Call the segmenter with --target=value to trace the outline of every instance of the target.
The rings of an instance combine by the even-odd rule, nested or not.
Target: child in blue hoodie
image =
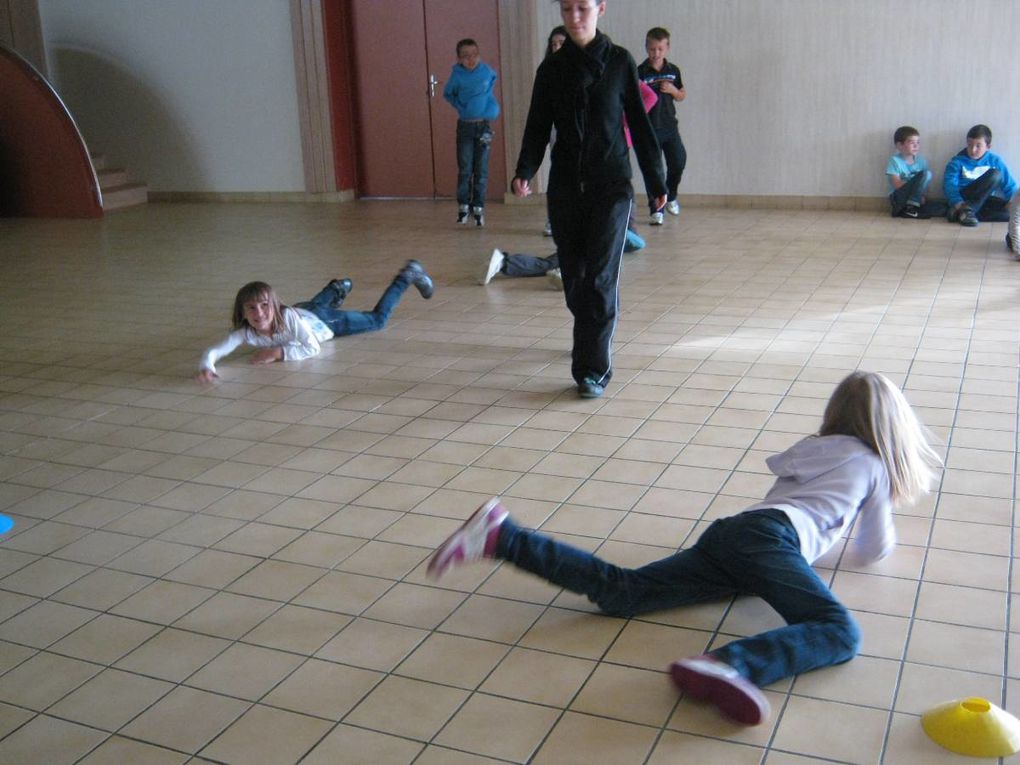
[[[944,176],[944,189],[949,208],[948,217],[950,222],[957,221],[964,226],[973,227],[978,225],[979,220],[1004,222],[1010,220],[1006,209],[1017,194],[1018,185],[1002,158],[989,150],[992,142],[992,132],[986,125],[977,124],[967,132],[966,147],[953,157],[947,165]]]
[[[499,116],[500,109],[493,92],[497,76],[494,70],[481,61],[478,45],[472,38],[459,40],[456,47],[458,61],[453,67],[443,94],[445,99],[458,111],[457,135],[458,186],[457,191],[458,211],[457,224],[467,224],[471,215],[477,227],[484,226],[484,209],[488,176],[488,163],[493,134],[490,122]]]
[[[856,622],[810,565],[846,534],[856,519],[853,549],[846,554],[855,563],[881,559],[895,547],[892,505],[909,503],[929,489],[940,459],[928,444],[923,427],[899,389],[881,374],[854,372],[840,383],[827,404],[819,433],[766,460],[777,479],[763,501],[734,516],[713,521],[693,546],[637,569],[625,569],[606,562],[589,553],[515,524],[497,498],[485,504],[436,550],[429,563],[428,573],[436,578],[455,565],[486,558],[502,559],[568,590],[585,595],[605,613],[622,617],[747,594],[761,597],[785,619],[787,626],[729,642],[704,654],[675,661],[669,668],[674,683],[690,697],[712,703],[730,718],[747,725],[759,724],[769,715],[769,702],[758,688],[799,673],[848,661],[858,650],[860,635]]]

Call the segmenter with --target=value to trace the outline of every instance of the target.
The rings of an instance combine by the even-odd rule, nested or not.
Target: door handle
[[[429,94],[430,98],[435,97],[436,91],[436,86],[441,82],[434,75],[430,74],[428,80]]]

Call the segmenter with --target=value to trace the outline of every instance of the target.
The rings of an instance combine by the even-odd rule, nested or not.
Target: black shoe
[[[904,209],[902,213],[904,217],[916,219],[919,218],[920,213],[920,209],[918,205],[911,204],[907,204]]]
[[[409,283],[414,285],[423,298],[427,299],[431,298],[434,292],[434,283],[419,261],[412,259],[407,262],[400,274],[402,277],[406,278]]]
[[[977,217],[973,210],[968,206],[963,206],[959,212],[959,224],[966,227],[973,227],[977,226],[979,222]]]
[[[578,385],[577,390],[580,398],[599,398],[604,394],[605,386],[594,379],[589,377],[584,379]]]
[[[336,300],[332,303],[332,308],[339,308],[342,304],[353,288],[353,282],[347,277],[342,279],[334,279],[329,282],[328,286],[333,287],[337,290],[338,296]]]

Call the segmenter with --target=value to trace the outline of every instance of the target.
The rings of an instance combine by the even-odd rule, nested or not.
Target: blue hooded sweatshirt
[[[972,183],[990,169],[998,169],[1002,176],[1002,185],[993,191],[993,196],[1010,200],[1019,188],[1017,182],[1011,175],[1005,163],[1000,156],[988,150],[981,158],[973,160],[963,148],[947,165],[944,176],[944,192],[949,204],[955,206],[963,201],[960,189]]]
[[[499,116],[500,108],[493,94],[493,90],[497,77],[496,72],[482,61],[471,71],[458,63],[453,66],[450,78],[444,89],[443,96],[458,112],[459,120],[494,120]]]

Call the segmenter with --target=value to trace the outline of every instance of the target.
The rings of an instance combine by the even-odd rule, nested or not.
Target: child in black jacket
[[[558,0],[569,40],[541,64],[536,75],[528,118],[512,186],[516,196],[530,195],[530,182],[542,161],[553,126],[556,130],[548,192],[549,215],[559,256],[567,305],[574,317],[572,372],[582,398],[600,397],[612,375],[611,345],[618,315],[618,285],[628,220],[633,202],[629,153],[622,121],[626,117],[646,186],[659,210],[666,204],[666,191],[659,160],[659,146],[641,100],[635,63],[630,54],[596,29],[598,17],[604,14],[606,3],[593,0]]]

